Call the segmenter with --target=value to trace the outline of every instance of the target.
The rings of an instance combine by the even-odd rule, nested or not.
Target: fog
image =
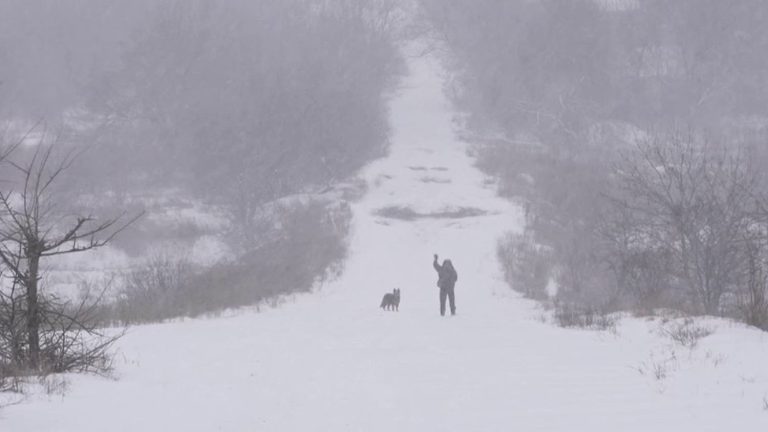
[[[0,1],[0,135],[2,139],[3,275],[11,292],[4,298],[11,311],[27,296],[15,286],[37,285],[37,275],[26,273],[27,261],[40,261],[41,299],[99,300],[94,317],[101,323],[141,321],[196,314],[264,301],[279,294],[309,290],[343,260],[350,216],[347,199],[361,192],[345,187],[364,164],[385,154],[388,136],[386,100],[403,69],[395,33],[403,31],[402,11],[391,1],[242,0],[228,1],[111,0],[23,1]],[[18,251],[39,243],[38,252],[52,246],[34,259]],[[8,343],[26,337],[7,332]],[[71,307],[54,301],[53,309]],[[34,241],[22,233],[37,233]]]
[[[479,248],[501,270],[480,281],[502,280],[520,302],[529,298],[555,326],[605,331],[626,315],[655,316],[674,310],[675,317],[716,317],[768,331],[768,45],[768,1],[751,0],[0,0],[0,392],[18,389],[3,377],[74,371],[106,371],[122,334],[106,336],[100,330],[215,315],[243,307],[280,307],[289,295],[314,295],[346,274],[369,273],[376,290],[395,273],[373,263],[353,260],[365,249],[397,250],[384,235],[378,245],[360,241],[380,227],[416,226],[412,234],[391,238],[421,247],[422,236],[445,248],[451,235],[428,237],[437,232],[466,229],[483,239],[492,234],[474,221],[503,214],[490,208],[503,201],[516,209],[504,217],[516,227],[493,233],[492,252]],[[393,201],[378,209],[360,207],[360,201],[385,190]],[[403,170],[375,171],[381,162],[395,160]],[[469,246],[451,244],[456,256],[473,256]],[[425,155],[444,163],[410,163]],[[416,187],[402,179],[419,174]],[[442,203],[447,195],[463,201]]]
[[[746,310],[766,309],[762,296],[766,285],[761,271],[744,263],[765,261],[763,204],[766,184],[762,171],[767,159],[767,103],[768,31],[763,24],[768,7],[761,1],[519,1],[422,1],[435,32],[450,45],[458,82],[455,99],[471,113],[469,129],[483,137],[480,165],[500,177],[502,193],[524,203],[528,233],[503,242],[499,250],[511,284],[533,298],[545,298],[553,280],[557,283],[566,321],[576,320],[583,311],[625,309],[651,310],[658,306],[743,317]]]

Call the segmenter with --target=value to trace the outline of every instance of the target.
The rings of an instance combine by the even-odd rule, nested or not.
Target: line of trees
[[[401,66],[393,32],[402,25],[395,0],[311,0],[138,0],[129,2],[22,0],[0,2],[0,126],[16,144],[3,147],[0,182],[0,375],[75,370],[102,370],[109,365],[108,351],[115,338],[99,329],[106,324],[143,322],[257,303],[284,293],[306,290],[333,272],[345,255],[349,210],[335,193],[321,199],[297,200],[290,196],[327,191],[385,150],[388,135],[385,96]],[[140,196],[159,196],[172,189],[178,199],[205,203],[226,213],[232,233],[216,233],[232,241],[236,257],[211,268],[193,268],[176,257],[150,260],[115,280],[122,285],[111,291],[94,286],[81,301],[58,296],[44,284],[44,262],[58,255],[82,252],[104,246],[134,220],[122,214],[127,205],[141,213]],[[150,239],[164,234],[148,231],[140,219],[133,227],[138,237]],[[17,132],[42,118],[44,123],[18,141]]]
[[[526,233],[503,242],[498,253],[508,265],[507,276],[512,286],[534,297],[545,299],[551,278],[558,282],[557,303],[589,311],[673,307],[696,313],[730,315],[765,329],[765,200],[766,184],[760,169],[768,160],[768,91],[767,28],[760,23],[768,16],[768,4],[755,0],[741,0],[725,3],[712,0],[652,1],[542,0],[501,2],[490,0],[421,0],[422,10],[436,33],[450,48],[461,90],[456,99],[473,113],[468,127],[487,136],[478,143],[481,166],[501,179],[501,193],[521,199],[526,209]],[[486,132],[501,129],[504,139]]]
[[[134,2],[105,2],[97,0],[78,0],[64,4],[47,0],[11,0],[0,5],[0,60],[0,98],[0,118],[46,118],[49,124],[65,123],[63,139],[78,147],[86,142],[90,149],[83,157],[86,161],[69,189],[94,194],[175,188],[185,194],[225,208],[246,246],[255,244],[253,222],[263,202],[339,182],[385,150],[388,131],[384,94],[401,68],[393,32],[401,24],[395,0],[273,0],[195,1],[138,0]]]
[[[308,291],[337,274],[344,262],[346,255],[346,238],[351,218],[350,206],[338,203],[314,201],[305,206],[282,209],[279,213],[281,228],[271,231],[268,239],[261,238],[265,246],[253,250],[232,261],[221,262],[206,268],[195,266],[182,256],[161,252],[151,255],[134,267],[116,276],[116,284],[119,288],[115,299],[102,307],[99,312],[100,319],[106,324],[125,325],[160,321],[179,316],[192,317],[246,305],[260,306],[280,304],[291,294]]]

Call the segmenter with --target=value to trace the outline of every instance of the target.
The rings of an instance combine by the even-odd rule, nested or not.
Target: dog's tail
[[[380,308],[384,308],[387,303],[386,295],[385,298],[384,296],[380,305]]]

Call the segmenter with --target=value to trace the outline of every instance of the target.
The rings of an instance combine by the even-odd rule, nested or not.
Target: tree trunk
[[[26,284],[27,290],[27,325],[30,366],[34,369],[38,369],[40,365],[39,323],[38,292],[38,282],[39,262],[40,258],[36,251],[31,251],[28,257],[28,271]]]

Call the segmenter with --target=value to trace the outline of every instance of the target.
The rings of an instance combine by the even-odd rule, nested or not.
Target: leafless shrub
[[[655,379],[659,381],[665,379],[667,376],[667,366],[662,363],[652,363],[647,369]],[[640,374],[646,374],[646,370],[642,370]]]
[[[705,355],[707,359],[711,360],[714,367],[717,367],[721,365],[725,361],[727,357],[723,354],[719,353],[715,353],[711,351],[707,351],[706,355]]]
[[[26,304],[22,288],[15,278],[0,273],[0,284],[7,283],[5,288],[0,288],[0,375],[13,376],[18,370],[20,360],[24,357],[23,353],[27,338],[26,318],[25,314]]]
[[[13,393],[19,393],[23,390],[22,383],[22,379],[19,373],[15,372],[17,371],[10,370],[8,366],[0,366],[0,393],[8,392]]]
[[[310,290],[317,282],[338,274],[346,254],[346,237],[349,231],[351,212],[348,205],[329,205],[323,202],[314,202],[285,209],[280,217],[281,225],[273,240],[245,254],[233,262],[217,265],[194,277],[189,284],[194,307],[202,307],[206,311],[214,309],[256,304],[280,295]]]
[[[669,377],[677,361],[677,356],[674,350],[673,350],[668,353],[668,355],[660,359],[652,355],[650,359],[641,363],[637,369],[640,374],[652,377],[657,381],[661,381]]]
[[[102,310],[105,294],[112,288],[108,282],[97,289],[87,285],[77,300],[62,299],[52,295],[43,296],[40,306],[44,316],[40,341],[44,370],[51,373],[70,372],[87,372],[105,374],[112,370],[112,347],[124,334],[126,330],[119,328],[104,328],[100,326],[103,321]]]
[[[123,323],[135,323],[159,321],[170,316],[182,316],[186,314],[184,296],[187,294],[183,291],[187,286],[193,274],[192,265],[183,257],[173,256],[169,251],[156,254],[148,259],[141,265],[121,275],[122,282],[118,300],[114,306],[115,312],[114,318]]]
[[[66,377],[59,374],[50,374],[38,377],[38,383],[42,388],[43,392],[47,395],[52,396],[65,396],[70,387],[70,382]]]
[[[559,301],[554,301],[553,316],[556,324],[562,327],[575,327],[598,330],[615,330],[616,323],[616,319],[608,314],[595,308],[582,306],[571,303]]]
[[[103,296],[109,286],[104,286],[98,292],[85,291],[77,301],[63,299],[53,295],[39,295],[38,304],[41,320],[38,331],[39,353],[37,368],[31,368],[28,362],[27,327],[16,325],[9,327],[5,325],[0,326],[0,374],[10,378],[11,389],[19,387],[15,377],[38,373],[46,374],[64,372],[75,372],[108,373],[112,368],[112,346],[125,333],[121,329],[101,329]],[[14,313],[24,316],[24,303],[17,303],[18,310],[13,311],[6,306],[0,313],[7,323],[21,322],[8,318]]]
[[[687,317],[681,322],[673,322],[661,328],[661,333],[670,338],[677,343],[689,349],[694,349],[697,345],[700,339],[710,335],[714,332],[712,329],[704,326],[698,325],[693,318]]]
[[[535,244],[530,237],[522,235],[509,235],[500,241],[497,250],[497,255],[503,268],[506,279],[510,286],[530,298],[542,300],[547,298],[548,294],[546,290],[551,274],[551,258],[545,247]]]
[[[281,221],[259,246],[251,249],[232,261],[222,262],[205,269],[194,269],[185,259],[166,255],[157,255],[143,265],[123,275],[124,285],[119,300],[113,309],[114,319],[121,323],[150,322],[181,316],[195,316],[214,313],[229,308],[264,304],[275,307],[285,301],[286,294],[310,290],[315,284],[339,274],[346,252],[346,241],[351,219],[351,208],[346,204],[335,204],[322,201],[315,201],[276,208],[275,219]]]
[[[654,378],[657,380],[662,380],[668,377],[668,369],[666,364],[662,363],[653,363],[651,366],[651,370]]]

